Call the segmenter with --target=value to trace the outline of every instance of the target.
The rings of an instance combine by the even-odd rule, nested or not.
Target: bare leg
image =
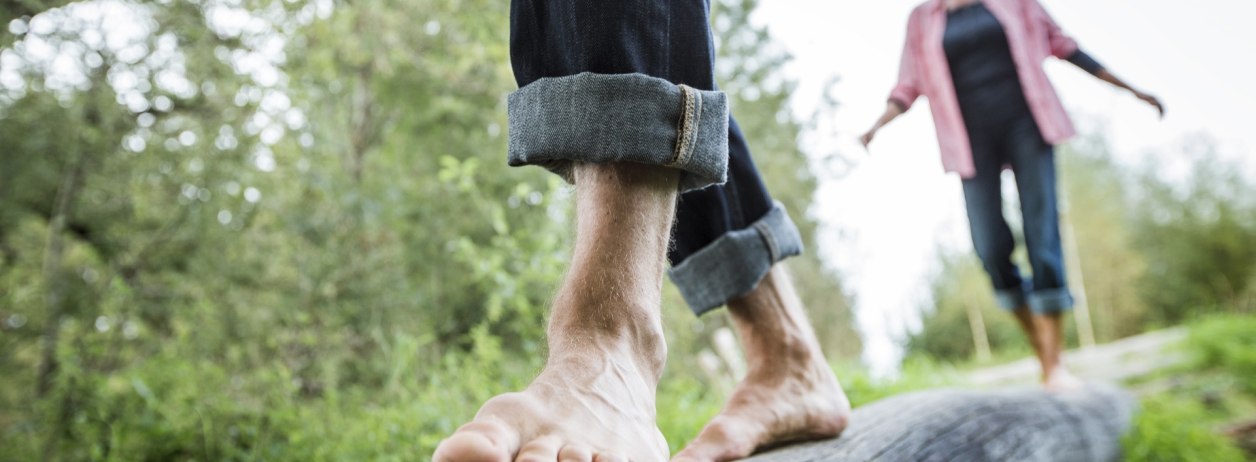
[[[1034,316],[1031,312],[1028,307],[1023,306],[1014,310],[1013,313],[1018,322],[1025,334],[1040,364],[1044,365],[1044,371],[1047,360],[1043,356],[1043,349],[1041,345],[1039,333],[1034,321]]]
[[[1062,362],[1062,355],[1064,343],[1062,314],[1058,313],[1045,315],[1032,314],[1027,307],[1022,307],[1015,310],[1014,314],[1029,340],[1041,365],[1041,381],[1044,387],[1050,391],[1066,391],[1074,389],[1080,386],[1081,382],[1069,372]]]
[[[1041,346],[1040,356],[1043,370],[1042,382],[1047,391],[1060,392],[1073,390],[1081,386],[1080,380],[1073,376],[1062,363],[1062,354],[1064,345],[1063,324],[1063,316],[1060,312],[1051,314],[1033,314],[1034,323]]]
[[[744,347],[749,367],[748,374],[732,395],[724,410],[706,425],[698,437],[673,460],[678,461],[725,461],[747,456],[758,448],[784,442],[836,436],[846,427],[850,411],[849,403],[827,363],[786,272],[779,264],[746,296],[730,301],[729,310]]]
[[[655,391],[666,357],[659,307],[667,247],[680,177],[676,170],[633,164],[582,164],[575,167],[577,230],[572,266],[554,302],[548,332],[549,355],[545,369],[523,392],[502,394],[488,401],[473,419],[440,445],[433,458],[438,462],[573,461],[660,461],[668,459],[667,443],[655,425]]]

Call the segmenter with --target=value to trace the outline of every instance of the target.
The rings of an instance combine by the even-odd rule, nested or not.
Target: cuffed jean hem
[[[628,162],[677,168],[682,171],[680,192],[725,183],[728,166],[728,108],[726,96],[723,92],[699,90],[642,74],[598,74],[586,72],[570,76],[538,79],[511,94],[507,100],[509,124],[508,161],[511,166],[540,165],[574,183],[572,172],[573,162],[607,163]]]
[[[802,250],[802,241],[798,230],[780,203],[776,203],[767,214],[746,228],[728,232],[669,270],[669,276],[695,314],[699,315],[723,305],[734,298],[751,292],[776,263],[788,257],[800,254]]]
[[[1053,314],[1071,310],[1074,304],[1074,300],[1070,292],[1067,288],[1036,290],[1028,297],[1028,304],[1031,311],[1040,314]]]
[[[995,297],[997,305],[1001,308],[1009,311],[1018,309],[1027,305],[1027,301],[1026,290],[1021,287],[1017,286],[1006,289],[995,289]]]

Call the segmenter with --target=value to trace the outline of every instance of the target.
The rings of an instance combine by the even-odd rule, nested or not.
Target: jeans
[[[994,287],[999,305],[1007,310],[1027,306],[1036,313],[1057,313],[1070,309],[1074,303],[1066,282],[1057,211],[1056,182],[1053,147],[1044,141],[1030,113],[1026,110],[1014,117],[995,119],[975,117],[965,119],[973,122],[968,128],[976,171],[975,177],[963,181],[963,188],[974,246]],[[1010,229],[1004,217],[1001,193],[1001,171],[1006,164],[1013,170],[1020,199],[1023,222],[1024,238],[1032,270],[1032,283],[1025,280],[1011,258],[1015,243]]]
[[[668,258],[672,265],[668,273],[693,311],[700,315],[752,290],[776,262],[801,252],[801,235],[780,204],[773,201],[760,177],[740,129],[729,114],[726,95],[718,91],[714,77],[714,42],[709,26],[709,3],[705,0],[512,0],[510,44],[511,66],[520,89],[508,97],[509,132],[508,161],[512,166],[540,165],[570,181],[574,162],[631,162],[677,168],[681,174],[681,190]]]

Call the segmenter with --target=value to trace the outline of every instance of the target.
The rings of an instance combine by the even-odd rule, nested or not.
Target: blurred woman
[[[880,128],[907,110],[921,94],[929,98],[945,170],[961,176],[974,247],[990,277],[1000,306],[1013,312],[1027,334],[1042,366],[1042,383],[1050,390],[1066,390],[1079,383],[1060,362],[1063,340],[1061,316],[1074,305],[1067,286],[1058,223],[1053,146],[1074,135],[1074,129],[1041,64],[1049,56],[1066,59],[1100,79],[1127,90],[1163,113],[1163,107],[1155,97],[1131,88],[1080,49],[1074,40],[1065,35],[1037,0],[929,0],[912,10],[897,83],[891,94],[885,112],[860,141],[867,147]],[[1024,236],[1033,276],[1027,281],[1011,260],[1014,244],[1012,232],[1004,218],[1001,194],[1001,169],[1011,167],[1020,197]]]

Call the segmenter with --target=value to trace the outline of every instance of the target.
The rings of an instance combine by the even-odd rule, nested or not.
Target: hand
[[[1165,110],[1162,104],[1155,96],[1138,91],[1133,92],[1137,98],[1151,105],[1156,108],[1161,118],[1164,118]]]
[[[871,129],[859,137],[859,141],[863,146],[866,149],[875,136],[876,132],[876,129]]]

